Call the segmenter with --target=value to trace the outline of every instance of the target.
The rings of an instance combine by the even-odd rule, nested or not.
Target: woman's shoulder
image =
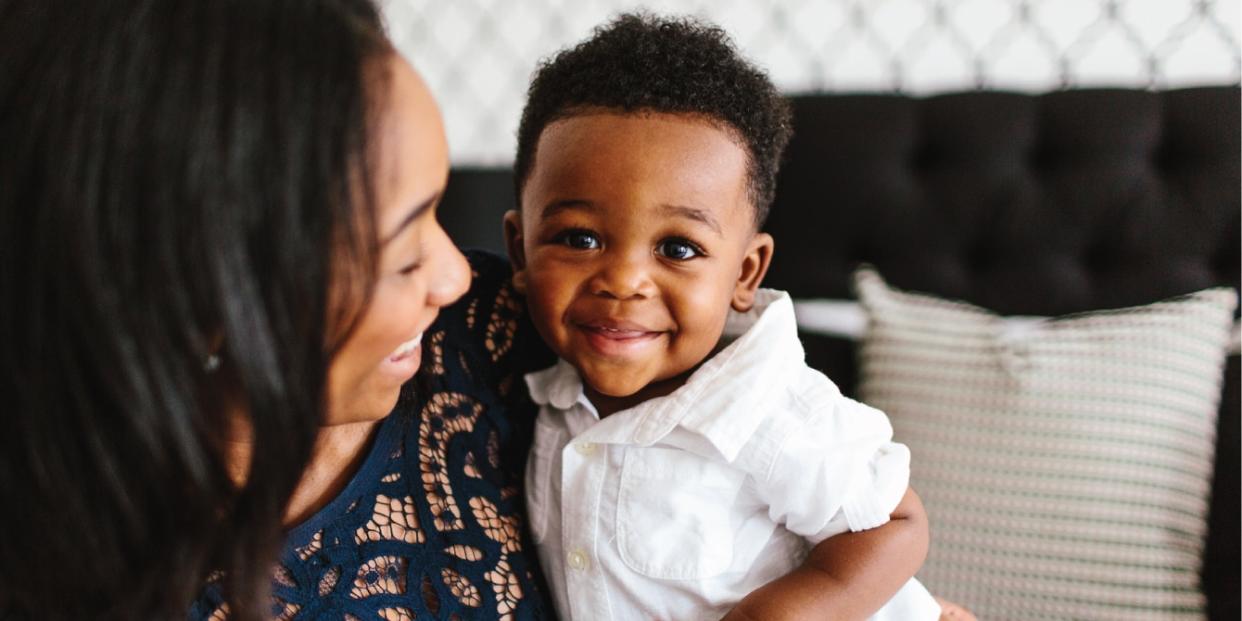
[[[429,331],[433,356],[430,371],[441,370],[442,366],[435,363],[447,351],[457,352],[459,361],[465,363],[466,371],[475,376],[505,376],[524,373],[548,366],[554,361],[554,357],[542,342],[529,320],[523,298],[513,287],[511,265],[502,257],[486,251],[467,251],[465,255],[471,268],[472,281],[468,292],[455,303],[445,308]]]
[[[511,281],[512,271],[511,265],[505,257],[486,250],[467,250],[462,251],[472,270],[473,279],[470,291],[465,297],[470,297],[471,293],[478,292],[484,293],[495,291]]]
[[[464,298],[444,310],[424,335],[422,364],[416,380],[407,384],[392,416],[383,422],[365,462],[346,489],[312,519],[289,532],[273,584],[273,617],[293,616],[307,607],[322,615],[366,611],[369,618],[415,617],[499,619],[542,619],[549,615],[534,550],[522,526],[525,519],[520,484],[536,410],[525,396],[518,372],[543,354],[519,296],[512,288],[509,263],[494,254],[468,252],[473,282]],[[226,618],[218,578],[209,582],[188,616],[195,621],[216,621]]]

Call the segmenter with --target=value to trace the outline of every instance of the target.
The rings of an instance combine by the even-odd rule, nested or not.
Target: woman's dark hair
[[[516,193],[519,198],[533,167],[540,135],[549,124],[586,110],[602,108],[629,113],[669,113],[698,115],[730,132],[747,151],[750,194],[757,226],[764,222],[774,195],[776,174],[791,133],[790,108],[764,72],[743,59],[723,29],[689,18],[665,18],[641,14],[624,14],[596,30],[590,39],[563,51],[541,64],[532,81],[518,131],[515,164]]]
[[[17,0],[0,3],[0,468],[0,612],[41,618],[183,619],[209,571],[222,570],[232,619],[258,618],[269,607],[265,594],[282,540],[281,514],[309,456],[325,407],[328,364],[367,302],[376,254],[370,189],[368,132],[384,90],[383,65],[390,48],[378,13],[368,0],[114,0],[70,3]],[[249,422],[255,447],[246,484],[237,489],[226,470],[225,435],[238,418]],[[345,296],[329,282],[347,282]]]

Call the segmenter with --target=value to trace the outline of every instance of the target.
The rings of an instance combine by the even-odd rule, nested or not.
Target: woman
[[[0,506],[6,507],[0,547],[0,612],[35,618],[184,618],[191,600],[195,615],[256,619],[283,601],[265,599],[286,528],[295,536],[330,509],[380,441],[398,449],[408,417],[392,417],[391,431],[378,428],[420,363],[419,339],[443,307],[466,292],[470,271],[435,220],[435,205],[448,172],[441,120],[427,89],[386,40],[375,8],[365,0],[218,1],[195,3],[130,0],[95,3],[0,3],[0,137],[0,286],[5,408],[0,439]],[[322,539],[317,549],[373,556],[334,562],[342,591],[357,581],[367,596],[377,594],[366,563],[392,552],[393,507],[368,506],[351,514],[382,522],[363,542],[336,546]],[[462,607],[453,594],[482,592],[496,609],[492,585],[465,583],[475,572],[438,562],[434,584],[411,583],[423,605],[446,615]],[[522,569],[507,592],[509,612],[538,615],[537,591],[515,536],[504,544],[508,566]],[[414,512],[399,543],[422,548],[447,541],[416,525]],[[478,552],[468,542],[482,531],[453,530],[463,566]],[[357,599],[391,617],[420,611],[365,596]],[[277,572],[278,585],[294,583],[286,568]]]
[[[426,87],[392,49],[370,0],[221,0],[193,3],[141,0],[77,3],[18,1],[0,5],[0,300],[0,374],[5,405],[0,421],[0,618],[84,619],[256,618],[538,618],[548,614],[522,531],[517,483],[532,418],[516,378],[547,363],[508,288],[505,263],[484,257],[463,260],[434,219],[448,166],[440,118]]]

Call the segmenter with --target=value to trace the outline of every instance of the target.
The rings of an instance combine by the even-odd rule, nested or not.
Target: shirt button
[[[569,566],[573,569],[581,571],[586,570],[589,566],[589,559],[587,555],[580,550],[575,550],[567,553],[567,561]]]
[[[593,443],[589,442],[584,442],[575,444],[575,450],[580,454],[586,456],[593,454],[596,450],[597,446]]]

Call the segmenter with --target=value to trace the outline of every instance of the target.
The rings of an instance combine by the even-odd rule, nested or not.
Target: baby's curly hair
[[[542,62],[532,81],[519,126],[515,165],[517,200],[531,172],[540,135],[548,125],[583,110],[601,108],[630,113],[652,112],[696,115],[727,130],[748,150],[749,191],[757,228],[763,225],[772,202],[781,156],[791,134],[790,107],[765,74],[741,56],[724,30],[691,18],[668,18],[629,12],[596,29],[593,37]]]

